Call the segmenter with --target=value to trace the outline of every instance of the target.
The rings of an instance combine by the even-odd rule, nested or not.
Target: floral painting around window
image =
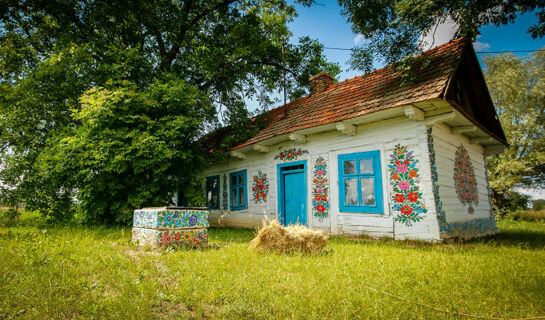
[[[393,189],[392,200],[393,205],[392,209],[398,212],[395,220],[404,224],[407,226],[411,226],[422,219],[422,214],[427,212],[427,210],[422,202],[422,196],[419,185],[419,174],[417,166],[418,160],[414,158],[413,152],[408,152],[407,148],[398,144],[395,148],[394,152],[391,156],[389,167],[390,177],[390,183]]]
[[[267,198],[269,189],[269,181],[267,177],[267,174],[265,174],[260,171],[258,171],[258,175],[254,175],[253,180],[253,188],[252,186],[253,194],[253,199],[255,203],[262,203],[267,202]]]
[[[476,177],[470,157],[463,145],[461,145],[456,149],[455,158],[453,180],[454,178],[456,192],[461,203],[468,206],[468,213],[473,214],[475,210],[471,204],[478,205],[478,191]]]
[[[287,161],[296,160],[301,156],[304,154],[308,154],[308,150],[303,150],[299,148],[291,148],[293,149],[289,149],[281,151],[278,155],[276,155],[274,159],[277,160]]]
[[[327,168],[327,164],[324,158],[320,156],[316,160],[314,164],[313,175],[313,215],[317,217],[322,220],[328,216],[329,212],[329,185]]]
[[[227,177],[225,173],[224,172],[223,179],[223,184],[222,195],[222,199],[223,209],[226,210],[228,209],[228,200],[227,181]]]

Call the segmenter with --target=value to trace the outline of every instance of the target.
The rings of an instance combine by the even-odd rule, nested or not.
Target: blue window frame
[[[247,208],[247,181],[246,176],[247,178],[246,170],[243,170],[235,172],[229,174],[230,182],[230,210],[241,210]]]
[[[380,156],[380,151],[370,151],[366,152],[347,154],[338,156],[339,173],[339,185],[340,201],[339,206],[341,212],[383,213],[382,177],[381,173]]]
[[[217,176],[206,177],[206,195],[207,207],[210,209],[219,209],[219,201],[220,203],[219,195],[220,183],[220,179],[219,175]]]

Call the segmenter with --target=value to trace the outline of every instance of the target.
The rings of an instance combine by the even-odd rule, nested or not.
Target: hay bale
[[[301,225],[296,225],[285,227],[280,224],[277,220],[273,220],[269,225],[265,226],[260,229],[256,238],[251,241],[250,247],[256,250],[269,252],[274,251],[282,253],[293,253],[300,252],[312,254],[321,252],[327,244],[327,237],[322,231],[315,231]]]

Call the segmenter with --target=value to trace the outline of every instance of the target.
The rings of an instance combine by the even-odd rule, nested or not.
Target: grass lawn
[[[427,307],[488,317],[517,317],[545,316],[545,224],[503,221],[499,225],[503,232],[494,237],[458,244],[427,244],[406,242],[357,240],[334,238],[330,240],[327,253],[318,256],[259,254],[248,249],[248,242],[256,235],[252,230],[210,229],[210,241],[219,244],[219,248],[202,250],[151,251],[138,248],[130,244],[130,229],[31,226],[27,224],[0,227],[0,318],[122,318],[139,319],[162,318],[339,319],[457,319],[463,316],[438,311]],[[373,292],[369,287],[383,291]]]

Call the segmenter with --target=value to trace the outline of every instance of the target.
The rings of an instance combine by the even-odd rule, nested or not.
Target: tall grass
[[[130,230],[117,228],[49,227],[42,225],[13,225],[0,228],[0,318],[104,318],[127,319],[173,318],[280,319],[452,319],[460,317],[450,312],[459,312],[492,317],[526,317],[545,314],[545,224],[507,221],[499,223],[503,231],[499,236],[461,243],[439,244],[336,238],[330,240],[328,254],[310,256],[300,255],[261,254],[248,249],[249,241],[256,235],[252,230],[210,229],[210,242],[218,244],[217,248],[194,250],[151,250],[134,246],[130,242]],[[392,294],[396,297],[367,289],[370,287]],[[439,312],[421,304],[447,311]]]

